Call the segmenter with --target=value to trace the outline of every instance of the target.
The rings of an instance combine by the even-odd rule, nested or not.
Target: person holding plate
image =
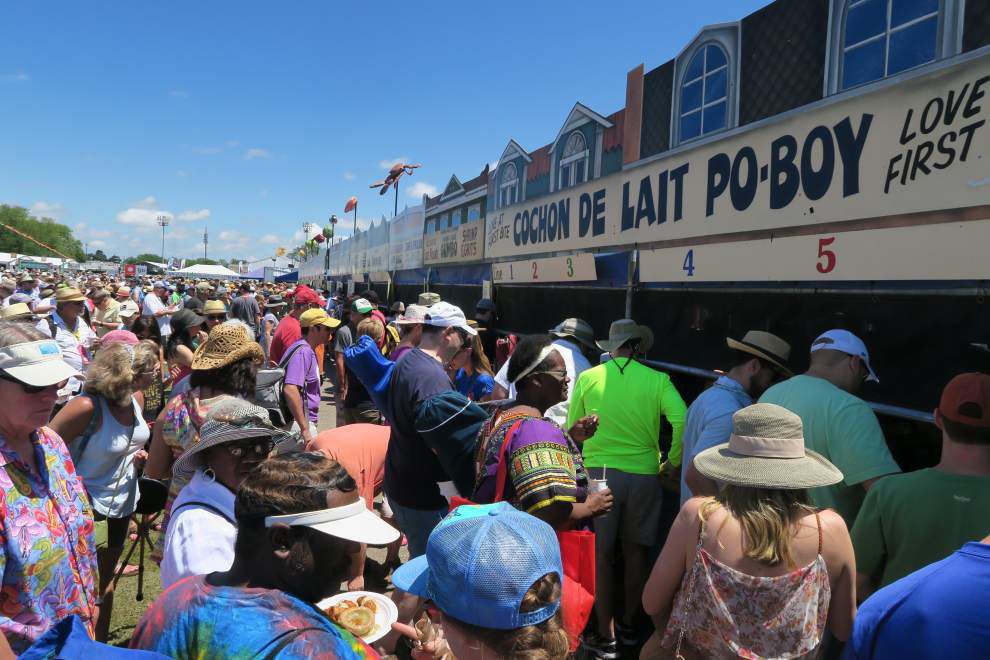
[[[175,658],[228,657],[338,658],[345,660],[378,657],[366,643],[340,628],[312,604],[335,593],[346,576],[352,555],[361,543],[384,545],[398,538],[398,532],[370,512],[358,494],[356,484],[342,466],[318,452],[296,452],[267,459],[246,477],[238,489],[234,507],[238,530],[233,564],[228,571],[185,578],[168,589],[150,606],[135,629],[130,647],[155,651]]]

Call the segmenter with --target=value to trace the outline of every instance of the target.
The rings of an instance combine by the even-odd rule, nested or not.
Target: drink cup
[[[588,489],[589,493],[595,493],[603,491],[608,489],[607,479],[590,479]]]

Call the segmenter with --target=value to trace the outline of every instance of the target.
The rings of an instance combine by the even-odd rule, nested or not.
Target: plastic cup
[[[603,491],[608,489],[607,479],[589,479],[588,493],[595,493]]]

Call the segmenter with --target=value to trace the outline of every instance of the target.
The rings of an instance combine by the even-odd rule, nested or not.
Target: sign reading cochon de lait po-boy
[[[830,102],[718,141],[566,190],[488,212],[485,256],[491,258],[582,248],[613,246],[817,224],[980,205],[990,201],[990,55],[868,93]]]

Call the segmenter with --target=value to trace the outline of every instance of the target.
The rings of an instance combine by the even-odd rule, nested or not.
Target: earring
[[[211,483],[215,482],[216,478],[215,473],[211,467],[207,466],[203,471],[205,478]]]

